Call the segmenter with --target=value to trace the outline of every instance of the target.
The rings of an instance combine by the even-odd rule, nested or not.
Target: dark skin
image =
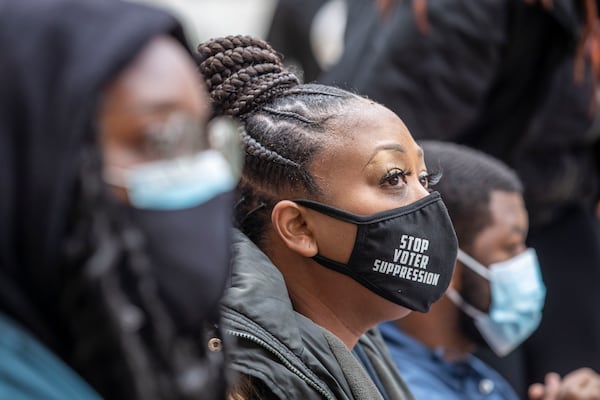
[[[525,241],[528,229],[528,219],[521,194],[499,191],[493,191],[490,196],[490,210],[492,217],[492,222],[478,234],[471,244],[461,244],[461,248],[485,266],[507,260],[523,252],[526,248]],[[475,350],[476,345],[463,335],[460,324],[460,312],[457,306],[445,296],[440,301],[434,303],[427,314],[414,313],[403,319],[396,322],[400,328],[430,348],[445,348],[444,356],[449,362],[463,359]],[[556,373],[549,373],[546,377],[544,384],[535,384],[530,387],[529,394],[531,400],[585,400],[600,399],[600,375],[589,369],[583,368],[574,371],[562,378]],[[474,301],[472,305],[483,311],[489,311],[491,300],[490,287],[487,281],[469,270],[457,260],[455,272],[451,285],[460,293],[465,287],[464,274],[470,274],[468,284]]]
[[[521,194],[501,191],[493,191],[490,195],[490,211],[493,221],[479,233],[471,245],[465,245],[461,244],[461,248],[484,265],[505,261],[523,252],[526,248],[525,241],[528,229],[528,219]],[[433,305],[427,314],[415,313],[397,323],[403,330],[431,348],[443,347],[445,351],[444,357],[450,361],[460,360],[475,350],[475,344],[462,334],[460,326],[460,310],[446,296]],[[489,311],[491,297],[489,284],[485,279],[466,269],[461,263],[457,261],[454,275],[450,285],[460,293],[463,289],[462,277],[464,273],[470,274],[470,290],[474,292],[474,306],[484,311]]]
[[[511,259],[526,250],[525,242],[528,230],[528,217],[521,194],[498,191],[493,191],[490,196],[490,210],[492,217],[492,223],[477,234],[472,243],[461,248],[485,266]],[[483,278],[464,267],[461,262],[457,262],[461,269],[460,276],[463,277],[465,273],[470,275],[469,279],[470,289],[475,296],[471,300],[477,308],[485,312],[489,311],[491,298],[489,283]],[[461,282],[461,286],[467,283]]]
[[[208,95],[189,55],[178,42],[168,36],[159,36],[148,43],[137,56],[104,90],[104,101],[99,111],[100,141],[105,166],[115,167],[123,171],[143,163],[155,160],[152,154],[147,151],[148,133],[150,128],[164,123],[174,115],[186,115],[197,120],[206,122],[210,114]],[[111,186],[115,194],[123,201],[127,200],[126,190],[118,186]]]
[[[284,276],[291,299],[296,310],[336,335],[350,348],[354,347],[360,336],[382,321],[404,317],[410,311],[382,298],[346,276],[323,267],[311,259],[317,252],[336,261],[347,262],[353,248],[357,230],[355,225],[337,220],[284,199],[276,204],[272,212],[272,223],[265,242],[265,251]],[[333,134],[321,153],[316,155],[309,169],[323,193],[319,201],[357,214],[366,215],[407,205],[428,195],[427,186],[427,173],[421,148],[417,145],[400,119],[385,107],[360,98],[333,122]],[[303,193],[289,193],[283,198],[306,197]]]
[[[561,379],[560,375],[553,373],[546,374],[544,385],[540,383],[532,385],[529,389],[529,395],[531,400],[596,400],[600,399],[600,375],[594,371],[588,368],[581,368],[571,372]]]

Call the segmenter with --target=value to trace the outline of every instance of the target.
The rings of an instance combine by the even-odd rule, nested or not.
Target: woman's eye
[[[410,174],[400,169],[394,169],[387,172],[380,181],[380,185],[398,186],[402,183],[406,183],[406,177]]]
[[[424,173],[419,176],[419,180],[423,187],[427,189],[431,189],[432,185],[433,186],[440,182],[441,177],[441,173]]]

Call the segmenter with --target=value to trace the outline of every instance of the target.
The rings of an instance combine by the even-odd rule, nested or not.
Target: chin
[[[398,308],[398,310],[396,316],[395,315],[394,320],[400,319],[405,317],[409,315],[409,314],[413,311],[409,309],[401,306],[397,306]]]
[[[405,317],[410,314],[412,310],[394,303],[390,301],[384,299],[385,305],[379,309],[382,311],[382,321],[389,321],[401,319]]]

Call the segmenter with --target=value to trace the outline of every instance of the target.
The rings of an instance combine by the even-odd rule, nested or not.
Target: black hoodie
[[[76,206],[76,193],[84,149],[95,146],[95,120],[103,87],[139,53],[149,40],[160,34],[170,34],[185,45],[183,31],[175,19],[162,11],[133,3],[103,0],[0,0],[0,312],[7,314],[24,326],[46,345],[72,365],[68,350],[79,337],[66,335],[65,321],[71,317],[60,304],[64,283],[61,271],[68,222]],[[105,396],[115,398],[127,393],[129,398],[134,397],[133,392],[112,387],[101,387],[100,379],[92,383]],[[94,316],[97,325],[102,326],[101,316]],[[78,370],[87,379],[86,372]]]
[[[360,0],[349,0],[350,10],[361,10],[360,21],[348,21],[346,49],[339,63],[320,79],[322,83],[351,88],[389,107],[404,121],[415,139],[432,139],[452,141],[482,150],[504,161],[517,171],[525,185],[525,194],[532,228],[542,229],[559,218],[568,207],[575,205],[590,209],[600,194],[600,165],[597,158],[600,150],[600,131],[590,129],[593,118],[590,111],[592,87],[589,70],[581,83],[573,78],[573,62],[582,22],[579,0],[553,0],[551,9],[545,9],[539,1],[532,4],[524,0],[478,1],[441,0],[428,2],[426,13],[430,28],[426,33],[418,29],[411,2],[399,2],[387,18],[381,19],[375,7]]]

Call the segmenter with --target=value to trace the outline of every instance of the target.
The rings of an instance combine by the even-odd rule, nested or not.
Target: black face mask
[[[378,295],[397,304],[416,311],[426,312],[445,292],[451,280],[457,253],[457,241],[451,221],[439,194],[435,192],[426,197],[406,206],[366,216],[356,215],[333,207],[309,200],[293,200],[297,203],[339,220],[355,224],[358,228],[353,251],[347,264],[329,259],[318,254],[313,259],[321,265],[349,276]]]
[[[180,327],[187,331],[198,331],[205,322],[218,319],[218,305],[229,276],[230,238],[232,225],[233,193],[228,191],[194,207],[180,210],[149,210],[130,207],[129,212],[134,222],[144,234],[146,241],[146,247],[155,270],[155,274],[161,293]]]

